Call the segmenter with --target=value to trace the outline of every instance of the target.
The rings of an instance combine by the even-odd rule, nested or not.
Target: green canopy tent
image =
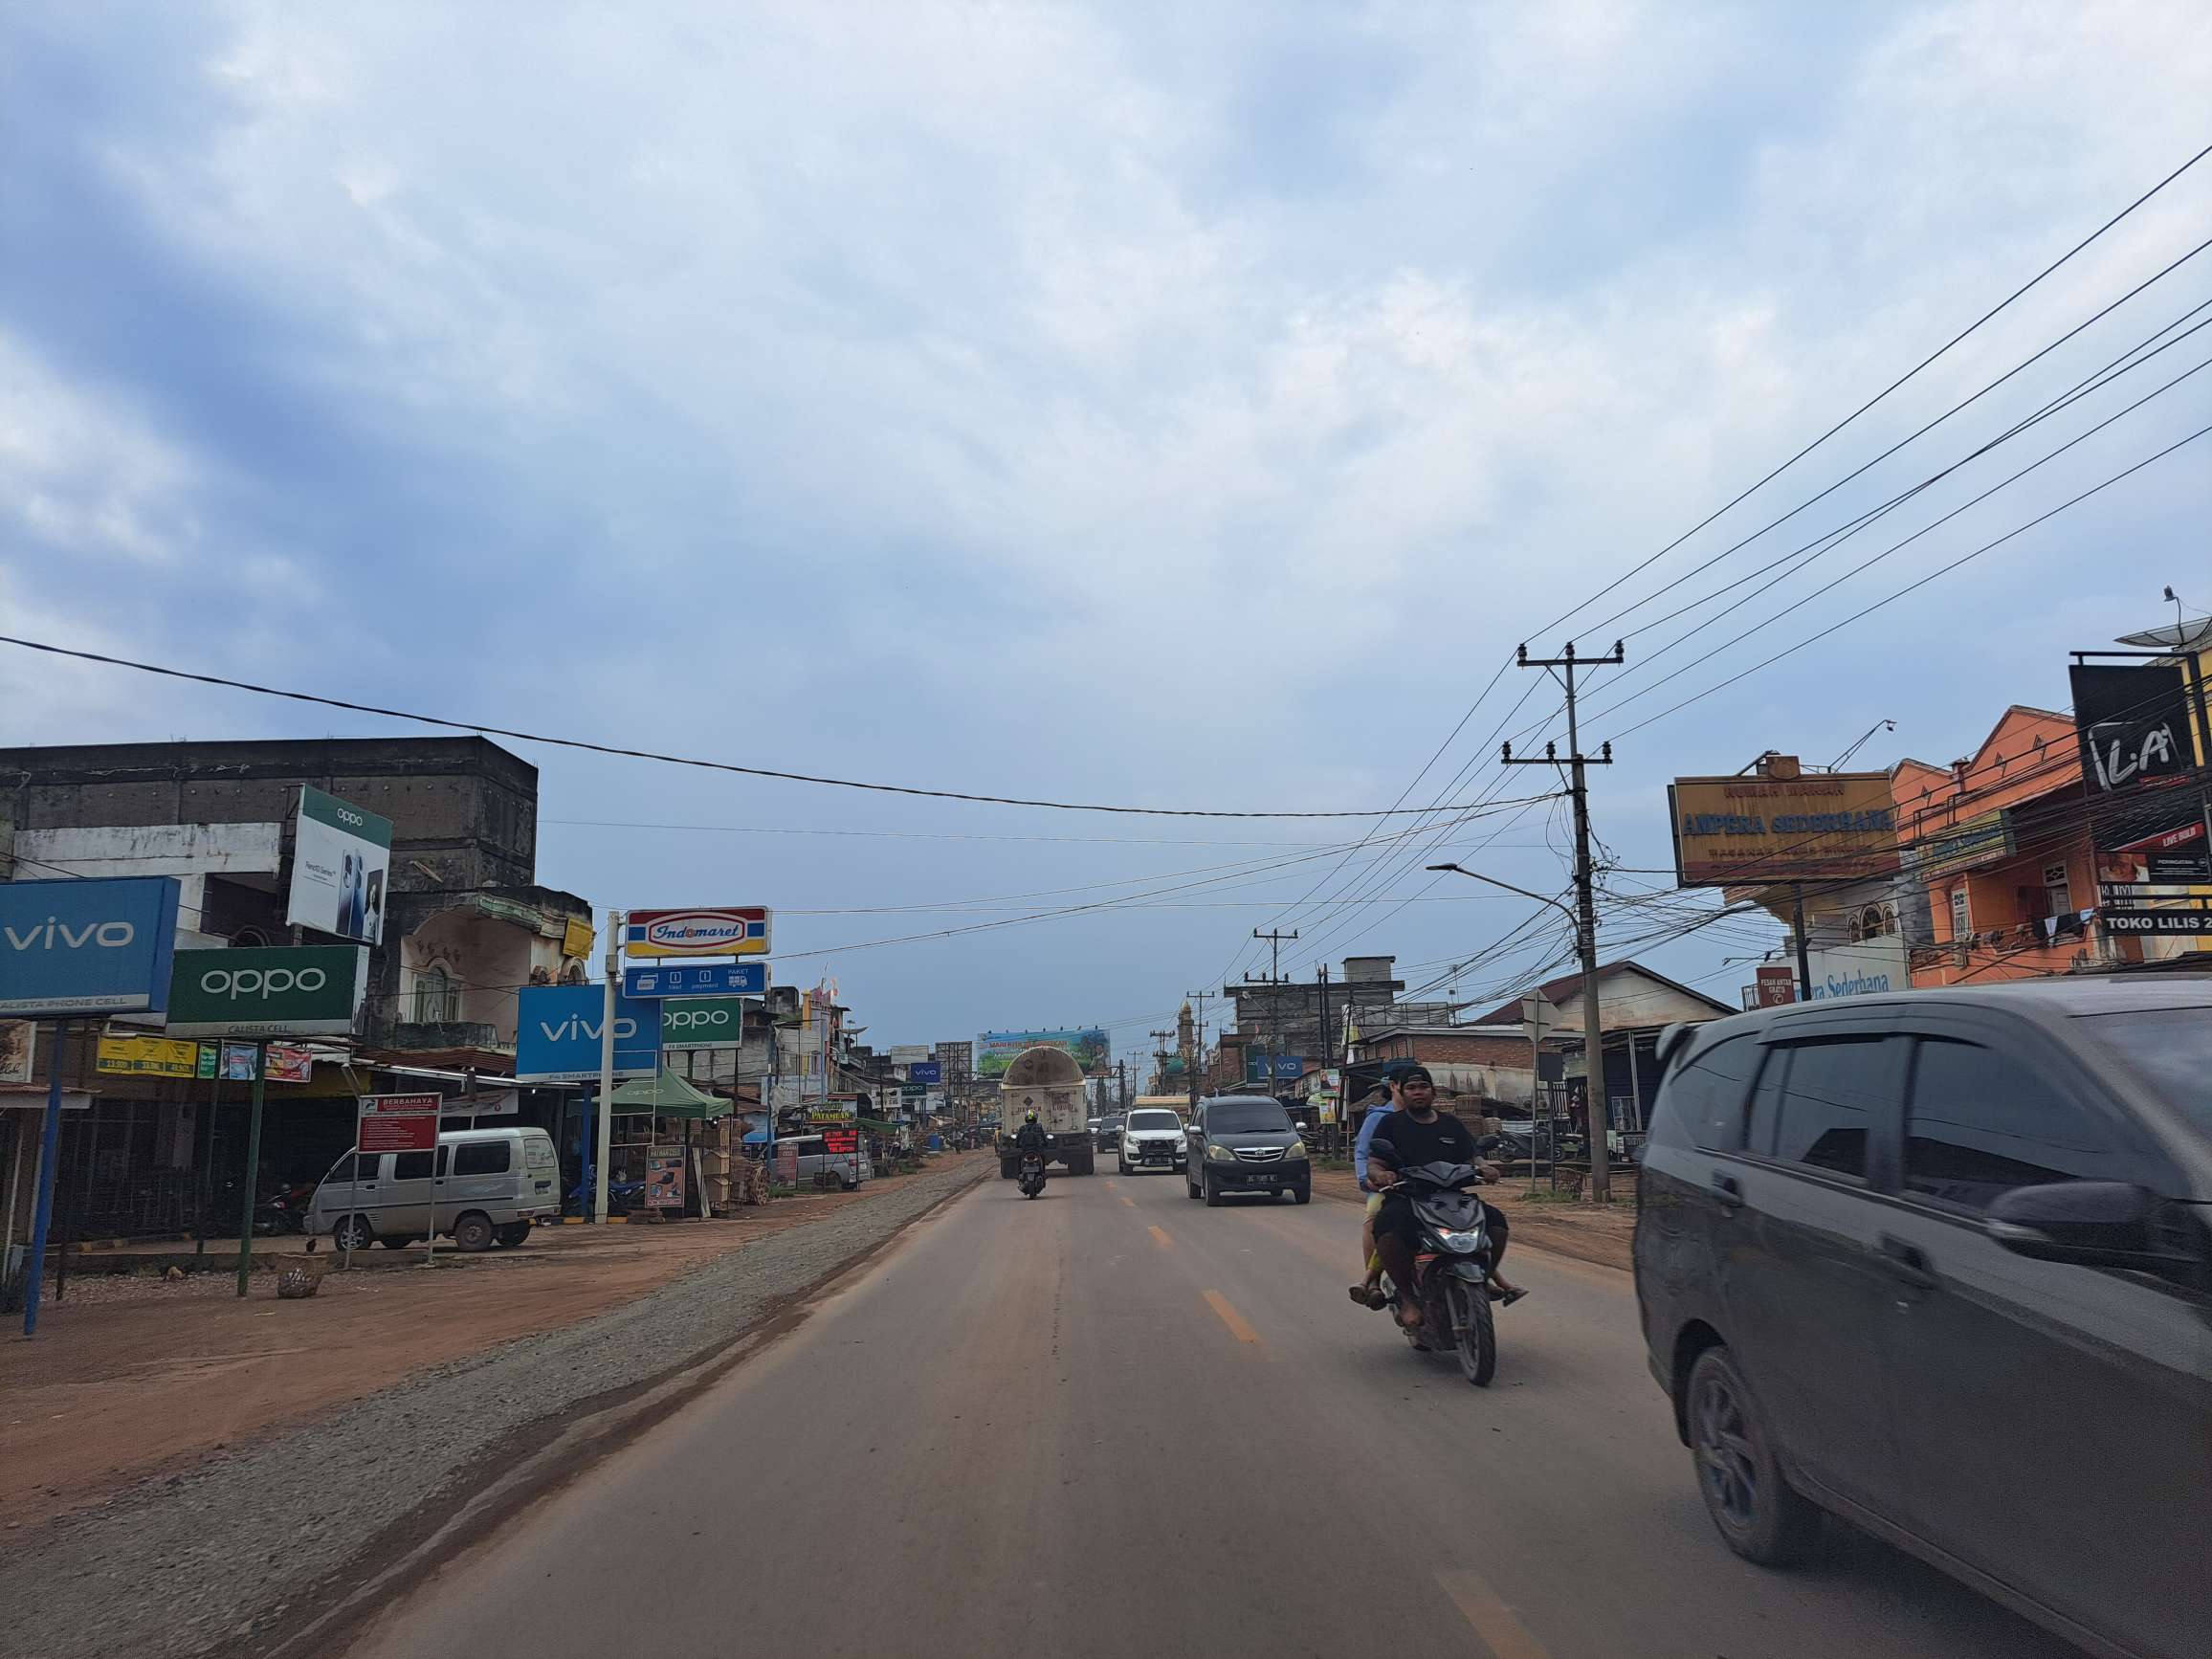
[[[666,1117],[697,1121],[713,1121],[731,1115],[736,1108],[728,1098],[705,1095],[682,1076],[663,1071],[651,1077],[634,1078],[617,1088],[611,1097],[611,1112],[615,1115],[651,1114]]]

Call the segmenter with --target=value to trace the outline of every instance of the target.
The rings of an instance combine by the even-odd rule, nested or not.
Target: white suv
[[[1187,1144],[1182,1120],[1175,1111],[1164,1109],[1142,1109],[1130,1112],[1123,1124],[1117,1155],[1119,1174],[1128,1175],[1134,1170],[1152,1168],[1181,1170],[1186,1165]]]

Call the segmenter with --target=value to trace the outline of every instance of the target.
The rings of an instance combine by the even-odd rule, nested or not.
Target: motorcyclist
[[[1419,1237],[1419,1222],[1405,1194],[1396,1191],[1399,1170],[1437,1161],[1471,1164],[1494,1181],[1495,1166],[1481,1161],[1473,1137],[1456,1117],[1436,1111],[1433,1083],[1425,1068],[1412,1067],[1396,1079],[1397,1110],[1382,1132],[1391,1150],[1385,1155],[1379,1144],[1370,1147],[1367,1183],[1384,1195],[1373,1222],[1376,1250],[1394,1284],[1404,1289],[1413,1284],[1413,1251]],[[1491,1282],[1507,1305],[1521,1298],[1526,1291],[1505,1279],[1498,1270],[1508,1240],[1506,1219],[1496,1207],[1486,1204],[1486,1227],[1492,1243]],[[1420,1310],[1409,1295],[1401,1297],[1399,1322],[1411,1329],[1423,1322]]]
[[[1037,1114],[1033,1109],[1025,1112],[1022,1124],[1013,1137],[1013,1143],[1018,1152],[1042,1154],[1050,1150],[1051,1139],[1042,1127]]]

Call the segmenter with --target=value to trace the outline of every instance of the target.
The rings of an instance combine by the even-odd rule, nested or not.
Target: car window
[[[1789,1045],[1772,1157],[1832,1174],[1865,1180],[1869,1135],[1892,1098],[1894,1043],[1878,1038],[1853,1038]]]
[[[1674,1070],[1664,1084],[1664,1098],[1696,1146],[1707,1150],[1733,1151],[1743,1146],[1746,1104],[1752,1081],[1762,1052],[1756,1038],[1748,1034],[1732,1037],[1705,1048]]]
[[[2133,1073],[2183,1116],[2201,1135],[2212,1139],[2212,1008],[2178,1007],[2082,1016],[2079,1024],[2117,1055],[2123,1069]]]
[[[1904,1153],[1903,1186],[1912,1192],[1979,1212],[2010,1188],[2085,1179],[2129,1179],[2131,1162],[2115,1145],[2107,1127],[2024,1063],[1995,1050],[1960,1041],[1930,1038],[1917,1044]]]
[[[1126,1120],[1127,1130],[1133,1133],[1142,1131],[1171,1131],[1180,1127],[1180,1119],[1173,1111],[1161,1110],[1132,1113]]]
[[[1206,1110],[1206,1125],[1208,1133],[1246,1133],[1289,1130],[1291,1126],[1286,1111],[1276,1102],[1253,1100],[1219,1102]]]
[[[484,1175],[506,1173],[510,1166],[510,1143],[504,1140],[482,1142],[463,1142],[454,1149],[453,1171],[458,1176]]]
[[[349,1183],[359,1181],[376,1181],[381,1155],[364,1155],[359,1158],[359,1172],[355,1171],[356,1157],[351,1152],[340,1158],[323,1179],[324,1183]]]
[[[430,1179],[431,1172],[431,1154],[426,1150],[394,1154],[392,1179],[398,1181]]]

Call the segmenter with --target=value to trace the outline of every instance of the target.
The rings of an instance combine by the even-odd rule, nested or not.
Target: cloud
[[[0,273],[0,373],[24,389],[0,426],[9,595],[67,639],[93,630],[143,652],[512,723],[818,770],[1029,793],[1236,806],[1382,804],[1399,791],[1516,642],[1597,626],[1992,378],[2191,242],[2212,182],[2191,177],[1807,463],[1639,578],[1626,572],[1880,387],[2191,151],[2212,68],[2212,22],[2199,6],[2146,2],[2088,11],[2061,5],[1754,10],[1597,3],[1489,10],[909,5],[530,9],[177,7],[128,37],[100,14],[54,5],[17,19],[8,209],[40,256]],[[2161,472],[1626,746],[1605,834],[1646,865],[1664,857],[1652,784],[1778,745],[1836,751],[1880,716],[1913,716],[1902,749],[1956,750],[2010,697],[2051,701],[2068,644],[2093,644],[2187,564],[2203,469]],[[1666,690],[1684,695],[1941,563],[2201,421],[2208,394],[2189,389]],[[740,896],[828,904],[860,883],[887,901],[1054,886],[1073,853],[882,844],[865,864],[796,852]],[[2203,293],[2198,273],[2165,286],[1784,531],[1807,540],[2015,419]],[[1031,1020],[1016,935],[855,959],[848,982],[923,1020]],[[543,756],[549,798],[654,793],[670,810],[962,830],[974,818]],[[1132,978],[1229,953],[1243,922],[1178,913],[1108,937],[1126,954],[1071,970],[1100,1002]],[[1725,625],[1636,670],[1706,609],[1632,641],[1628,692],[1888,542],[1869,534],[1795,577],[1756,585]],[[1523,681],[1510,673],[1415,802],[1469,763],[1467,789],[1493,779],[1483,742]],[[616,902],[638,881],[614,848],[573,841],[557,876]],[[1453,925],[1411,905],[1370,942],[1442,957]],[[1503,874],[1556,875],[1527,827],[1502,838]],[[691,842],[654,879],[715,886],[712,850]],[[53,698],[0,707],[0,738],[38,738]],[[291,730],[287,710],[216,702],[239,731]],[[131,697],[71,728],[143,736]],[[1942,510],[1997,476],[1995,456],[1927,505]],[[128,564],[142,574],[121,593],[76,577]]]

